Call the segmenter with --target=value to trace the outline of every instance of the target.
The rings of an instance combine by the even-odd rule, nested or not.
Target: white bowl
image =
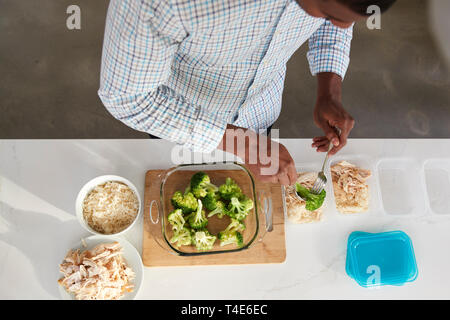
[[[133,183],[126,179],[122,177],[113,175],[103,175],[95,178],[86,183],[82,188],[78,194],[76,201],[76,215],[80,223],[85,229],[91,233],[102,236],[115,236],[123,234],[132,228],[140,216],[141,215],[142,207],[141,199],[139,193]],[[83,204],[84,200],[89,193],[97,186],[109,181],[114,181],[121,182],[125,184],[133,190],[137,197],[139,204],[138,212],[134,220],[128,227],[121,231],[117,233],[111,234],[105,234],[98,232],[91,228],[85,220],[83,214]]]
[[[134,286],[134,290],[131,292],[127,292],[122,298],[122,300],[130,300],[134,299],[138,292],[143,282],[143,265],[142,260],[138,252],[135,247],[126,240],[120,237],[112,236],[104,237],[106,236],[91,236],[83,239],[87,247],[84,246],[82,241],[79,242],[72,247],[73,250],[80,249],[81,251],[93,249],[96,245],[103,243],[111,243],[116,241],[120,243],[123,249],[123,256],[126,261],[127,265],[132,269],[135,274],[135,278],[132,282]],[[66,291],[62,286],[58,284],[58,288],[62,299],[65,300],[74,300],[75,298],[73,294]]]

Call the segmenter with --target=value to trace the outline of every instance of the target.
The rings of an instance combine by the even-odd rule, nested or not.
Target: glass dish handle
[[[261,227],[264,227],[264,230],[258,240],[259,242],[263,241],[263,239],[267,232],[272,232],[273,230],[273,216],[272,199],[271,197],[266,195],[265,191],[260,191],[258,194],[258,198],[261,210],[263,212],[264,216],[264,224],[260,224]]]
[[[159,223],[160,215],[160,211],[156,200],[152,200],[150,204],[149,213],[150,221],[153,223],[151,224],[157,225]],[[152,210],[152,208],[155,203],[157,207],[157,216],[156,220],[153,219]]]
[[[150,221],[155,227],[159,225],[161,220],[163,219],[157,200],[152,200],[150,204],[149,211],[149,215]],[[172,255],[177,255],[177,254],[164,245],[161,239],[158,239],[158,237],[154,232],[150,232],[150,233],[152,237],[155,241],[162,249],[166,251]],[[156,209],[157,214],[156,219],[153,218],[152,209],[154,204],[156,204]]]

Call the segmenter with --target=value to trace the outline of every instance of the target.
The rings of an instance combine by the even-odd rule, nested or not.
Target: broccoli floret
[[[226,200],[230,200],[233,196],[234,197],[238,198],[242,196],[242,192],[240,188],[235,182],[235,181],[230,178],[227,178],[225,184],[221,185],[219,188],[219,193],[222,198]]]
[[[240,248],[243,244],[243,237],[241,233],[237,231],[223,231],[218,233],[218,238],[220,241],[220,246],[223,246],[231,244],[236,244]]]
[[[209,191],[213,191],[217,193],[218,187],[211,183],[209,177],[206,173],[202,172],[197,172],[192,176],[191,181],[190,187],[192,192],[196,198],[202,198],[206,196]]]
[[[217,206],[218,197],[217,193],[213,191],[209,191],[206,195],[202,200],[202,202],[205,208],[209,210],[215,210]]]
[[[192,244],[192,235],[191,230],[185,227],[175,231],[173,236],[170,240],[171,243],[176,243],[176,247],[178,248],[179,246]]]
[[[226,206],[222,201],[218,200],[217,202],[216,200],[216,208],[208,213],[208,218],[213,216],[217,214],[218,217],[221,218],[225,215],[226,215],[226,210],[227,212]]]
[[[185,221],[184,216],[183,218],[183,213],[181,209],[177,209],[168,214],[168,220],[170,224],[171,224],[174,230],[180,230],[184,227]]]
[[[192,212],[196,210],[198,205],[197,200],[192,193],[188,191],[184,193],[184,196],[180,191],[176,191],[173,195],[171,199],[171,201],[174,207],[182,210],[184,214],[187,214]]]
[[[224,231],[226,232],[228,231],[233,232],[235,231],[242,232],[244,231],[246,227],[244,223],[241,221],[232,218],[231,221],[231,222]]]
[[[199,199],[198,202],[198,206],[196,211],[191,213],[188,218],[189,225],[194,229],[201,229],[206,227],[208,223],[208,221],[205,215],[205,212],[202,207],[203,207],[202,203]]]
[[[194,233],[192,238],[193,242],[193,243],[196,247],[198,251],[204,251],[211,250],[217,238],[216,236],[212,235],[206,230],[199,230]]]
[[[253,207],[253,201],[249,198],[245,196],[244,196],[240,198],[234,197],[232,197],[230,203],[228,204],[227,213],[230,217],[234,219],[241,220],[245,219],[249,212]]]
[[[296,183],[296,191],[299,196],[306,202],[306,209],[309,211],[313,211],[319,208],[323,205],[324,200],[326,196],[326,191],[322,190],[320,194],[315,194],[310,191],[310,190],[298,183]]]

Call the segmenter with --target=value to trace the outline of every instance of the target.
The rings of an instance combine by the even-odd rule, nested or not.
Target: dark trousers
[[[267,129],[267,133],[266,131],[267,136],[269,136],[272,128],[272,125],[270,125]],[[158,137],[151,134],[148,134],[150,139],[162,139]]]

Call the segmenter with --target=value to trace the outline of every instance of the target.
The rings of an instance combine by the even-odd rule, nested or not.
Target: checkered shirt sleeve
[[[197,105],[191,103],[166,85],[174,55],[179,44],[186,35],[181,23],[168,1],[134,1],[112,0],[108,12],[103,51],[100,88],[98,94],[108,111],[119,120],[131,127],[180,144],[194,151],[210,152],[216,148],[222,137],[227,123],[215,114],[211,113]]]
[[[350,60],[349,56],[353,30],[353,25],[347,29],[343,29],[334,25],[329,21],[327,21],[321,25],[309,39],[309,50],[307,54],[307,58],[309,63],[311,72],[313,75],[324,72],[331,72],[340,75],[342,79],[344,79]]]

